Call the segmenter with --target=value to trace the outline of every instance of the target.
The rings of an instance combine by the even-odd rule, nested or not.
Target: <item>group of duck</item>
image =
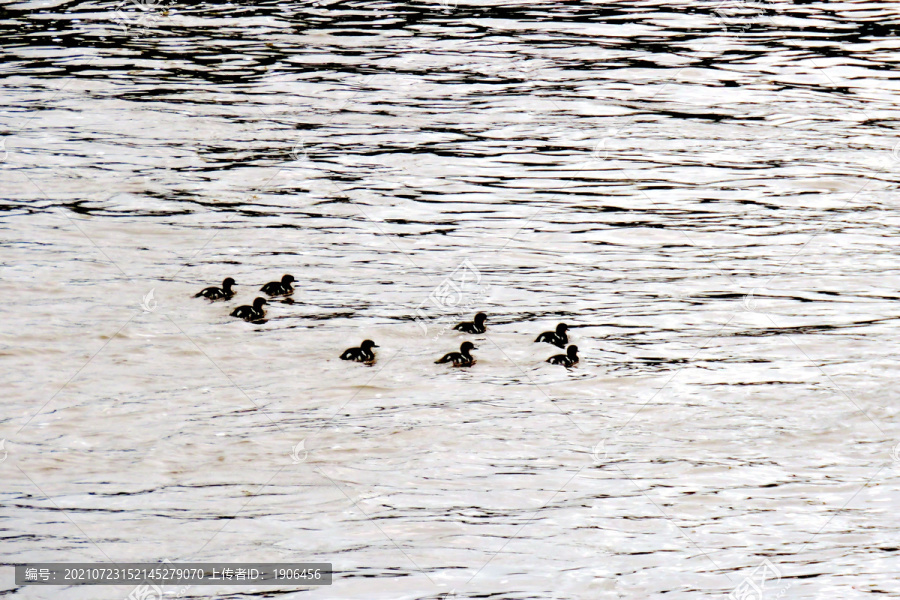
[[[568,345],[568,326],[564,323],[559,323],[554,331],[543,332],[535,339],[535,343],[547,343],[566,349],[566,353],[551,356],[546,362],[571,368],[579,362],[577,345]],[[476,362],[470,351],[477,349],[471,342],[466,341],[461,344],[459,352],[449,352],[439,359],[434,364],[449,363],[457,367],[470,367]],[[257,297],[251,305],[242,305],[233,310],[229,315],[250,322],[259,321],[265,317],[264,306],[269,303],[262,297]],[[349,348],[340,355],[340,359],[368,363],[374,363],[376,357],[372,349],[379,347],[371,340],[364,340],[359,347]],[[207,287],[195,295],[213,301],[231,299],[235,294],[233,287],[238,284],[230,277],[224,280],[221,287]],[[294,292],[292,284],[296,279],[287,273],[281,280],[267,283],[259,290],[270,297],[289,296]],[[482,334],[486,332],[487,314],[480,312],[475,315],[473,321],[460,323],[453,329],[468,334]]]

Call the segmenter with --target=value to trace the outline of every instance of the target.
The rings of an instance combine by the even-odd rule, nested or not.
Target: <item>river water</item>
[[[164,589],[167,598],[524,599],[737,597],[758,584],[767,599],[900,597],[900,433],[897,396],[900,142],[899,11],[890,2],[674,2],[321,2],[0,2],[0,180],[2,184],[2,401],[0,465],[0,594],[12,598],[136,598],[132,587],[15,587],[11,564],[29,562],[191,561],[332,562],[336,573],[331,587],[193,587]],[[250,325],[227,315],[285,272],[298,278],[292,303],[271,301],[266,321]],[[560,350],[532,340],[564,320],[582,359],[571,371],[543,361]],[[231,275],[238,283],[235,300],[212,304],[191,295]],[[374,366],[342,362],[336,356],[369,337],[380,346]],[[433,363],[470,338],[477,363],[467,370]],[[489,314],[487,334],[468,336],[446,328],[480,310]]]

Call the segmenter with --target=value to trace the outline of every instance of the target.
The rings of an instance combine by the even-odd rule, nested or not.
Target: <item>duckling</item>
[[[261,291],[270,296],[291,295],[294,290],[290,284],[296,280],[290,275],[287,274],[282,277],[281,281],[270,282],[264,285],[261,289]]]
[[[577,345],[570,345],[567,349],[566,354],[560,354],[550,357],[546,362],[553,364],[562,365],[568,368],[572,367],[580,361],[577,355],[578,349]]]
[[[252,306],[248,305],[239,306],[230,313],[230,316],[237,317],[245,320],[246,321],[254,321],[262,319],[265,315],[264,309],[262,308],[267,302],[264,298],[258,297],[254,301]]]
[[[544,332],[535,339],[535,343],[540,342],[550,343],[560,348],[564,348],[568,342],[566,331],[568,330],[568,326],[564,323],[559,323],[556,328],[555,332],[552,331]]]
[[[371,349],[379,347],[371,340],[368,339],[363,341],[360,347],[349,348],[341,354],[340,359],[345,360],[350,360],[360,362],[372,362],[375,360],[375,356]]]
[[[228,276],[223,282],[221,288],[215,287],[208,287],[197,293],[194,297],[204,297],[211,300],[229,299],[234,296],[235,292],[231,287],[237,284],[234,279]]]
[[[485,324],[487,317],[485,313],[480,312],[475,315],[473,322],[464,322],[457,325],[453,328],[456,330],[471,334],[478,334],[485,333],[486,329]]]
[[[468,367],[474,364],[475,360],[470,354],[470,350],[477,349],[471,342],[466,341],[461,344],[460,348],[460,352],[452,352],[448,353],[434,363],[436,364],[440,364],[452,362],[454,366],[461,367]]]

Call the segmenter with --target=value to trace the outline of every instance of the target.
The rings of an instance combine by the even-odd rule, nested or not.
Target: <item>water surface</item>
[[[892,3],[536,2],[514,7],[498,3],[292,2],[168,3],[0,2],[2,305],[3,410],[0,414],[3,561],[323,561],[335,564],[335,585],[312,590],[195,587],[167,592],[187,598],[605,598],[691,598],[728,595],[767,558],[781,576],[766,583],[766,598],[898,597],[897,442],[898,266],[898,13]],[[245,324],[227,314],[286,272],[299,278],[293,304],[271,303],[265,324]],[[477,365],[465,371],[432,363],[470,337],[444,329],[481,309],[490,315],[488,334],[475,337]],[[130,588],[15,588],[9,565],[1,582],[9,598],[124,598]],[[582,360],[571,372],[542,362],[559,349],[531,341],[561,321],[569,323]],[[190,296],[230,275],[240,284],[234,301],[212,304]],[[342,349],[376,339],[379,361],[371,367],[336,360]],[[461,296],[444,292],[466,272]]]

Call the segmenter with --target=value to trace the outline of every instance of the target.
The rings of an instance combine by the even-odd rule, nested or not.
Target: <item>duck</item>
[[[234,279],[228,276],[223,282],[221,288],[215,287],[208,287],[197,293],[194,297],[204,297],[211,300],[229,299],[234,296],[235,292],[232,288],[236,283]]]
[[[288,295],[293,293],[294,289],[290,284],[295,281],[292,275],[287,274],[282,277],[281,281],[270,282],[261,287],[261,291],[270,296]]]
[[[568,368],[572,367],[580,361],[577,355],[578,349],[577,345],[569,345],[565,354],[559,354],[548,358],[546,362],[558,365],[562,365]]]
[[[478,349],[470,342],[466,341],[461,344],[459,352],[451,352],[446,354],[434,363],[437,364],[450,363],[452,362],[454,366],[461,367],[468,367],[474,364],[475,361],[469,352],[474,349]]]
[[[465,333],[474,334],[478,334],[485,333],[486,329],[485,324],[487,317],[486,313],[479,312],[475,316],[472,322],[466,322],[460,323],[454,327],[454,329]]]
[[[555,331],[549,331],[541,333],[535,340],[535,343],[542,342],[552,344],[560,348],[564,348],[568,342],[567,332],[568,326],[564,323],[559,323],[557,326]]]
[[[246,321],[255,321],[261,319],[265,316],[265,311],[262,307],[268,302],[263,298],[257,296],[252,305],[245,305],[235,308],[230,314],[230,316],[237,317],[245,320]]]
[[[375,360],[375,356],[371,349],[372,348],[379,348],[373,341],[368,339],[363,341],[359,347],[350,348],[346,350],[340,355],[340,359],[345,360],[350,360],[360,362],[372,362]]]

